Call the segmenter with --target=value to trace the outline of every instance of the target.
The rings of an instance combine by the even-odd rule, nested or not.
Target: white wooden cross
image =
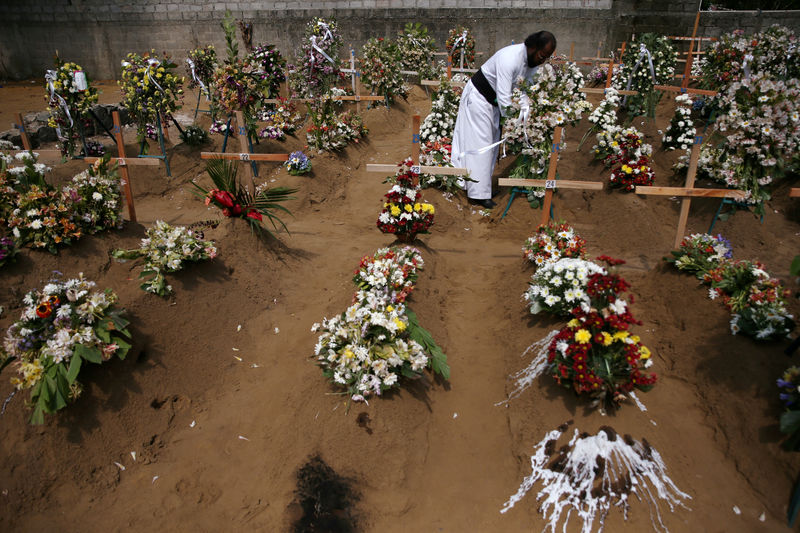
[[[694,187],[698,161],[701,149],[702,137],[697,135],[692,150],[686,180],[684,187],[637,186],[635,190],[636,194],[664,196],[677,196],[682,197],[681,208],[674,245],[677,249],[684,236],[692,197],[730,198],[739,201],[745,200],[745,191],[733,189],[707,189]]]
[[[604,182],[595,182],[575,180],[566,180],[556,179],[556,173],[561,139],[563,131],[563,127],[556,127],[554,131],[553,143],[548,168],[547,178],[543,180],[531,179],[509,178],[501,178],[497,181],[499,186],[523,187],[545,187],[545,192],[544,203],[542,209],[542,214],[540,224],[547,224],[550,218],[550,209],[552,204],[553,194],[557,188],[566,189],[591,190],[602,190],[604,186]],[[514,197],[513,194],[505,211],[507,212]]]

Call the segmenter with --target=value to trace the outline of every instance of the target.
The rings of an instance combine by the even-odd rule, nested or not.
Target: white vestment
[[[500,141],[500,116],[505,114],[505,108],[511,105],[511,92],[521,77],[530,83],[537,68],[527,67],[527,50],[524,44],[515,44],[503,48],[497,52],[480,67],[489,84],[496,92],[498,106],[491,105],[469,80],[462,93],[452,141],[452,161],[455,167],[469,168],[470,176],[476,182],[464,182],[460,185],[466,190],[469,198],[478,199],[491,199],[491,177],[496,163],[499,146],[477,153],[481,149]]]

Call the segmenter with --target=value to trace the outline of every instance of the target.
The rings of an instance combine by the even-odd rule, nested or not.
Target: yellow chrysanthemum
[[[396,317],[392,319],[397,328],[400,333],[406,329],[406,325],[403,321]]]
[[[633,171],[633,170],[630,166],[626,165],[624,165],[620,168],[627,174],[631,174]]]
[[[413,210],[413,208],[411,204],[406,204],[404,207],[405,211],[409,213],[411,213]]]
[[[574,318],[567,323],[567,326],[570,328],[575,328],[579,326],[580,324],[579,320]]]
[[[422,205],[419,203],[415,203],[414,206],[414,211],[418,212],[422,209]]]
[[[604,331],[600,333],[603,335],[603,345],[605,346],[609,346],[613,341],[613,340],[612,336],[608,333]]]
[[[629,336],[629,332],[627,331],[618,331],[614,333],[613,338],[616,341],[624,340],[625,339]]]
[[[394,205],[393,204],[390,208],[390,211],[393,216],[399,216],[401,212],[400,208],[398,206]]]
[[[355,358],[355,354],[350,349],[346,349],[342,354],[345,359],[350,360]]]
[[[584,329],[580,329],[575,333],[574,337],[576,341],[582,344],[588,343],[591,339],[592,335],[588,330]]]
[[[639,354],[641,359],[648,359],[651,355],[651,353],[649,349],[645,346],[640,346]]]

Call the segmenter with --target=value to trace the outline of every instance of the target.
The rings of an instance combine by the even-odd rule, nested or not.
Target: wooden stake
[[[246,124],[241,110],[235,111],[236,129],[240,147],[240,154],[250,154]],[[249,179],[251,186],[251,194],[255,195],[255,187],[254,174],[250,164],[245,164],[244,176]],[[246,160],[250,159],[248,156]]]
[[[678,248],[685,234],[689,211],[691,206],[691,197],[729,198],[742,201],[745,197],[745,192],[740,190],[724,189],[702,189],[694,188],[695,179],[702,142],[702,137],[697,135],[692,149],[685,186],[679,187],[637,186],[635,190],[636,194],[664,196],[682,196],[681,210],[679,216],[674,248]]]
[[[14,128],[19,129],[24,150],[28,151],[32,150],[32,146],[29,138],[27,134],[22,116],[20,113],[15,113],[15,121]]]
[[[549,182],[555,181],[558,161],[558,156],[559,146],[563,131],[563,127],[556,127],[554,133],[551,155],[549,160],[548,171],[546,180]],[[545,224],[549,221],[551,204],[552,204],[553,191],[555,187],[554,184],[550,187],[546,187],[541,219],[539,224]]]
[[[575,42],[571,42],[569,57],[569,62],[573,61],[574,53]]]

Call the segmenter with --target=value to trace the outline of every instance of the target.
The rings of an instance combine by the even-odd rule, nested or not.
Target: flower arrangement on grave
[[[590,277],[596,274],[606,274],[605,269],[595,263],[579,258],[563,257],[554,262],[548,262],[539,267],[533,275],[527,291],[523,294],[523,298],[528,302],[532,314],[545,312],[558,316],[569,316],[577,306],[587,313],[590,308],[591,300],[587,290]]]
[[[89,123],[86,117],[92,107],[98,100],[98,90],[92,86],[90,79],[81,66],[73,62],[63,62],[57,54],[55,60],[55,70],[48,70],[45,76],[45,85],[49,114],[48,125],[56,129],[58,136],[62,153],[69,157],[73,156],[81,143],[86,127]]]
[[[720,236],[695,234],[683,239],[678,250],[671,252],[672,257],[667,260],[681,270],[692,273],[710,287],[708,293],[710,299],[719,298],[732,314],[730,325],[732,335],[741,333],[761,340],[769,340],[787,335],[794,327],[793,317],[788,311],[787,300],[790,292],[783,288],[780,281],[770,276],[763,264],[745,260],[734,260],[729,242]]]
[[[679,489],[667,474],[664,461],[658,452],[643,438],[640,443],[628,435],[621,436],[610,426],[602,426],[595,435],[576,429],[569,440],[561,440],[573,421],[568,421],[549,433],[536,445],[531,460],[532,472],[524,480],[517,491],[503,506],[501,514],[513,508],[536,484],[542,485],[536,497],[539,511],[547,522],[545,529],[566,531],[570,518],[576,516],[582,521],[581,532],[588,533],[594,530],[595,521],[599,522],[598,531],[602,533],[608,513],[613,507],[620,507],[626,520],[632,502],[645,500],[650,510],[653,528],[666,530],[659,507],[659,501],[665,501],[671,511],[676,506],[686,507],[683,502],[692,497]],[[563,517],[563,527],[559,527]]]
[[[536,268],[548,264],[554,263],[562,258],[575,258],[579,259],[584,258],[586,241],[569,225],[563,222],[551,222],[539,226],[535,235],[527,239],[522,249],[524,258],[534,264]]]
[[[400,51],[396,44],[381,38],[372,37],[366,42],[361,51],[361,56],[358,60],[360,68],[362,82],[375,94],[383,96],[389,104],[393,103],[397,95],[405,99],[408,91],[403,77],[400,73],[401,69],[401,58]]]
[[[242,218],[248,222],[252,230],[258,233],[265,231],[269,234],[273,233],[264,225],[265,219],[271,223],[274,229],[278,230],[278,224],[286,230],[285,225],[277,215],[275,211],[281,211],[287,214],[291,214],[285,207],[279,204],[294,198],[290,195],[296,193],[297,189],[282,187],[262,187],[251,193],[238,179],[238,162],[221,159],[213,159],[208,161],[206,169],[214,187],[210,189],[206,189],[195,182],[191,182],[203,198],[207,206],[214,206],[220,209],[225,217]]]
[[[462,56],[463,58],[463,68],[475,68],[475,41],[470,29],[463,26],[456,26],[450,30],[445,45],[446,51],[451,58],[454,66],[460,66]]]
[[[594,66],[586,78],[589,87],[595,87],[599,85],[603,85],[606,83],[608,76],[608,64],[599,64]],[[617,63],[614,63],[612,71],[612,77],[618,75],[621,66]]]
[[[617,113],[621,99],[617,90],[610,86],[605,92],[604,98],[590,114],[587,118],[592,125],[582,138],[577,149],[579,150],[590,135],[595,134],[598,142],[603,141],[621,129],[618,123],[618,118]],[[599,146],[594,146],[595,150]]]
[[[106,150],[103,144],[96,141],[91,140],[87,140],[85,144],[86,148],[86,155],[92,157],[102,157],[106,154]]]
[[[800,367],[794,366],[790,366],[783,374],[781,378],[777,379],[776,383],[780,391],[779,398],[783,403],[784,411],[780,418],[780,431],[788,436],[782,445],[786,450],[796,451],[800,450]]]
[[[98,160],[86,170],[73,177],[71,181],[63,186],[61,193],[63,200],[68,204],[74,218],[86,234],[94,234],[100,231],[113,228],[121,228],[123,223],[122,214],[122,181],[118,173],[116,164],[110,164],[109,157]]]
[[[800,56],[796,52],[800,43],[797,36],[788,28],[778,25],[774,25],[764,31],[747,37],[742,29],[723,35],[707,49],[701,57],[693,62],[692,74],[699,78],[701,87],[718,91],[724,91],[733,83],[747,77],[747,72],[764,72],[771,78],[786,80],[800,77]]]
[[[510,174],[510,178],[527,179],[540,179],[546,176],[551,152],[553,148],[553,135],[556,127],[561,126],[574,125],[591,106],[579,90],[583,85],[583,75],[575,64],[566,61],[562,63],[546,63],[540,66],[532,84],[522,83],[512,91],[511,104],[505,111],[505,116],[501,119],[502,127],[501,138],[506,139],[507,150],[514,154],[521,154]],[[561,150],[566,147],[562,140]]]
[[[428,141],[421,145],[420,150],[420,164],[424,166],[449,167],[453,168],[452,157],[452,140],[447,137],[443,137],[435,141]],[[422,173],[419,177],[419,183],[422,188],[437,188],[452,193],[461,188],[460,183],[464,181],[475,181],[467,176],[457,175]]]
[[[186,60],[187,72],[189,76],[188,87],[192,89],[199,87],[210,99],[211,95],[209,87],[213,85],[214,74],[218,66],[218,59],[215,47],[211,44],[204,47],[199,47],[188,51]]]
[[[623,101],[623,108],[627,110],[629,117],[642,116],[655,117],[655,108],[661,96],[661,92],[653,89],[654,85],[665,85],[672,81],[677,57],[677,53],[667,37],[650,33],[646,33],[638,36],[625,51],[622,58],[622,63],[619,73],[612,78],[612,85],[619,90],[635,90],[639,94],[627,96]]]
[[[612,187],[620,188],[628,192],[634,191],[637,185],[652,185],[654,181],[654,172],[651,165],[652,146],[643,142],[643,133],[632,127],[622,129],[616,125],[597,134],[598,144],[593,147],[596,158],[602,159],[605,166],[612,169],[610,183]]]
[[[339,112],[340,101],[333,100],[334,93],[328,92],[309,104],[307,109],[309,114],[310,124],[306,131],[307,144],[319,152],[340,150],[345,147],[351,141],[357,144],[361,138],[367,135],[368,131],[359,115],[351,111]]]
[[[256,115],[258,122],[267,123],[258,133],[258,137],[280,140],[285,140],[286,136],[294,133],[303,119],[294,103],[284,98],[278,98],[280,103],[276,104],[267,104]]]
[[[4,236],[0,238],[0,267],[1,267],[14,261],[19,250],[16,241],[12,237]]]
[[[651,351],[641,343],[640,338],[629,331],[632,325],[641,324],[631,315],[627,302],[620,297],[630,286],[620,275],[603,272],[597,272],[590,275],[586,290],[591,303],[573,310],[573,319],[557,334],[548,347],[547,372],[561,385],[572,389],[578,394],[587,394],[592,400],[592,405],[618,404],[635,389],[645,391],[650,390],[657,380],[656,375],[643,372],[644,368],[650,365]]]
[[[187,126],[180,132],[180,137],[183,142],[189,146],[194,147],[201,146],[209,141],[209,134],[205,129],[195,124]]]
[[[145,281],[139,286],[144,291],[164,297],[172,293],[172,286],[167,283],[165,275],[179,271],[185,267],[186,263],[203,261],[216,257],[217,250],[213,242],[198,239],[190,229],[182,226],[172,226],[158,219],[154,225],[147,229],[145,238],[141,240],[140,247],[128,250],[120,249],[113,250],[111,254],[118,262],[142,260],[143,269],[138,278]]]
[[[420,127],[420,136],[421,142],[435,142],[445,138],[452,139],[453,132],[460,102],[462,88],[451,84],[451,80],[441,77],[439,87],[432,98],[431,111],[423,120]],[[453,82],[460,78],[454,75]]]
[[[438,79],[441,75],[441,67],[436,64],[434,54],[437,48],[434,38],[429,33],[427,27],[419,23],[406,23],[403,31],[398,35],[396,42],[399,52],[402,70],[417,72],[420,79]]]
[[[279,50],[273,45],[268,45],[262,44],[255,47],[245,58],[244,62],[255,66],[255,73],[261,87],[265,94],[266,98],[274,98],[278,96],[280,89],[280,84],[286,80],[285,71],[286,61],[282,56]]]
[[[418,249],[410,247],[380,248],[374,256],[362,259],[353,279],[357,289],[351,306],[342,314],[313,325],[312,331],[321,333],[314,352],[322,371],[335,385],[347,387],[347,393],[352,401],[366,401],[371,395],[379,396],[385,391],[398,386],[401,378],[418,378],[427,367],[449,380],[449,367],[444,353],[426,330],[419,325],[416,315],[408,308],[406,300],[412,291],[420,269],[425,265]]]
[[[696,233],[683,238],[679,245],[679,249],[671,252],[672,256],[664,259],[680,270],[690,273],[695,274],[697,278],[702,280],[705,274],[719,265],[722,261],[731,259],[733,255],[731,243],[720,234],[715,236],[707,234]]]
[[[770,198],[768,186],[800,166],[800,79],[778,80],[763,72],[757,72],[747,79],[732,83],[717,99],[720,111],[716,124],[719,131],[728,135],[720,144],[719,160],[728,162],[727,169],[717,162],[709,173],[730,187],[745,191],[746,197],[744,202],[752,206],[755,214],[763,214],[765,201]],[[721,172],[713,172],[715,165]]]
[[[414,183],[416,174],[411,171],[413,163],[410,157],[398,165],[398,169],[395,175],[385,180],[394,184],[384,196],[386,200],[377,221],[377,226],[382,232],[397,235],[398,239],[404,239],[413,240],[418,233],[427,233],[433,223],[435,210],[433,205],[422,201],[422,196],[419,185]]]
[[[301,151],[296,151],[291,153],[285,165],[290,175],[303,175],[309,173],[312,169],[312,164],[309,158]]]
[[[41,289],[35,289],[27,293],[22,300],[23,308],[20,318],[10,326],[3,342],[3,360],[14,359],[18,376],[10,380],[17,390],[30,390],[30,402],[33,407],[31,424],[44,423],[44,413],[52,414],[76,400],[83,389],[77,379],[84,363],[101,363],[115,356],[123,360],[130,348],[128,340],[131,336],[127,328],[129,322],[122,316],[125,311],[116,307],[117,296],[109,289],[103,292],[94,291],[95,283],[84,278],[82,274],[77,279],[52,280]]]
[[[260,108],[262,99],[266,97],[263,85],[259,82],[258,65],[246,62],[239,61],[222,65],[215,71],[212,87],[213,98],[223,112],[229,115],[237,111],[242,111],[246,117],[250,117]]]
[[[341,63],[338,57],[343,43],[336,21],[315,17],[306,25],[305,32],[300,54],[295,60],[294,64],[288,65],[288,85],[293,98],[314,98],[325,94],[339,82],[344,79],[344,75],[341,71]]]
[[[130,52],[122,63],[121,81],[119,82],[122,91],[123,103],[137,124],[137,133],[139,142],[144,142],[147,124],[156,123],[159,113],[167,117],[181,107],[184,78],[177,75],[173,72],[177,65],[171,62],[170,57],[165,53],[159,58],[154,49],[142,55]]]
[[[58,246],[70,244],[72,240],[80,238],[84,233],[93,234],[105,229],[121,227],[121,182],[115,168],[110,167],[108,158],[100,159],[89,169],[77,175],[59,191],[45,181],[44,173],[48,168],[36,162],[36,153],[23,152],[20,160],[24,162],[24,167],[7,167],[4,171],[14,182],[7,181],[2,190],[2,210],[6,213],[7,223],[15,239],[22,245],[29,244],[35,248],[44,248],[56,254]]]
[[[688,94],[680,94],[675,99],[677,106],[674,114],[667,131],[663,134],[662,141],[662,145],[664,149],[669,150],[679,149],[684,150],[689,150],[694,141],[696,131],[691,115],[693,102]]]
[[[547,174],[550,154],[553,149],[553,137],[555,128],[559,126],[573,125],[579,121],[583,112],[592,107],[579,90],[583,85],[583,76],[575,64],[565,61],[561,63],[546,63],[539,68],[533,84],[522,83],[512,91],[511,104],[505,111],[505,116],[501,118],[502,133],[501,137],[506,140],[507,150],[514,154],[520,154],[508,176],[514,179],[543,179]],[[544,188],[536,188],[530,187],[527,196],[532,209],[541,207],[545,193]],[[567,145],[562,141],[560,151]]]

